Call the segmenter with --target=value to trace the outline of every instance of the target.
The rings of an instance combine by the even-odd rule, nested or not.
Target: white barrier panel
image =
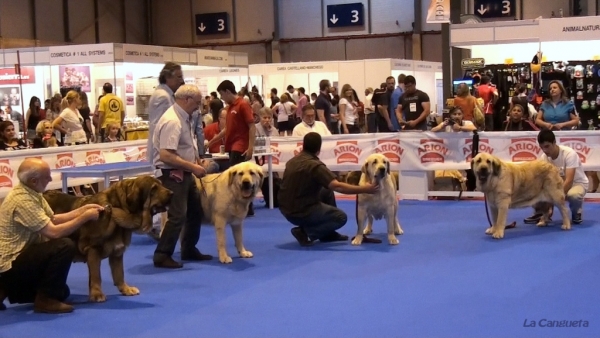
[[[432,170],[469,169],[472,149],[473,133],[439,133],[426,132],[422,133],[400,133],[400,145],[403,150],[403,154],[409,154],[402,157],[401,169],[413,171],[418,170]],[[479,142],[479,152],[485,152],[490,153],[505,161],[514,162],[530,161],[539,158],[543,153],[537,142],[538,132],[481,132]],[[571,147],[579,154],[584,170],[600,170],[600,132],[590,131],[564,131],[562,132],[555,132],[557,144]]]
[[[22,161],[28,158],[41,158],[49,164],[51,169],[58,169],[70,167],[76,167],[106,163],[104,153],[118,152],[122,152],[126,161],[146,161],[147,140],[131,141],[95,144],[72,146],[22,150],[16,151],[3,151],[0,155],[0,196],[5,196],[18,182],[17,175],[17,171]],[[52,175],[54,181],[60,181],[60,174],[54,171]]]
[[[363,134],[335,135],[328,137],[323,137],[323,141],[319,158],[326,164],[329,169],[342,171],[353,170],[360,170],[360,168],[368,156],[375,152],[384,154],[390,161],[392,170],[399,170],[403,151],[400,147],[400,140],[397,133],[386,133],[384,134]],[[285,168],[285,163],[297,154],[302,151],[303,137],[270,137],[271,152],[273,153],[273,169],[277,171],[283,171]]]
[[[391,160],[394,170],[413,171],[421,171],[459,169],[468,169],[471,155],[473,134],[465,132],[457,133],[408,132],[396,133],[337,135],[324,137],[321,152],[319,158],[332,170],[358,170],[368,155],[374,152],[381,152]],[[490,153],[506,161],[515,162],[530,161],[540,157],[542,152],[537,142],[538,132],[480,132],[479,151]],[[578,152],[585,170],[600,170],[600,132],[592,131],[567,131],[565,132],[555,132],[558,144],[566,145]],[[271,150],[274,154],[273,162],[275,170],[283,170],[286,162],[302,150],[302,137],[271,137]]]

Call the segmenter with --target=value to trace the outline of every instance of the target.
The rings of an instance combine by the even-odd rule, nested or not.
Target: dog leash
[[[207,197],[207,195],[203,180],[201,177],[199,180],[202,188],[202,192],[205,197]],[[215,181],[217,179],[223,174],[221,173],[219,173],[215,178],[208,182],[206,183],[211,183]]]

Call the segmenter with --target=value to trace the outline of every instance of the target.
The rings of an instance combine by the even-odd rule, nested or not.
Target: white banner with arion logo
[[[399,170],[401,162],[404,161],[404,152],[401,146],[398,134],[393,134],[363,134],[337,135],[329,137],[324,137],[319,158],[332,170],[360,170],[360,168],[370,154],[375,153],[382,153],[391,161],[391,167],[395,170]],[[272,137],[270,141],[271,151],[273,154],[273,166],[274,170],[284,170],[286,161],[288,161],[302,150],[302,138],[298,137]]]
[[[400,143],[405,155],[401,165],[401,170],[437,170],[466,169],[470,167],[473,137],[471,133],[400,133]],[[537,132],[481,132],[479,142],[479,152],[486,152],[494,155],[506,161],[515,162],[531,161],[540,157],[543,153],[537,141]],[[577,151],[583,166],[586,170],[600,170],[600,133],[588,131],[570,131],[566,132],[555,132],[557,139],[557,144],[567,146]]]
[[[13,151],[3,151],[0,155],[0,196],[6,195],[12,188],[18,184],[17,171],[22,161],[28,158],[39,158],[48,163],[51,169],[58,169],[70,167],[79,167],[110,162],[129,161],[146,161],[146,152],[147,144],[146,140],[135,141],[107,143],[83,145],[40,149],[33,149]],[[54,181],[60,181],[60,173],[54,171],[52,175]]]

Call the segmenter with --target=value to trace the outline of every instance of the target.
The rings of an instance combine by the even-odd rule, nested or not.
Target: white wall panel
[[[421,39],[422,47],[422,56],[423,60],[428,61],[442,62],[442,38],[441,34],[426,34],[422,35]]]
[[[216,1],[212,0],[192,0],[192,12],[187,17],[183,16],[180,20],[188,22],[188,30],[193,29],[193,35],[195,43],[200,44],[219,42],[229,42],[234,41],[234,35],[233,33],[236,28],[236,24],[238,24],[232,14],[233,11],[232,0],[220,0]],[[195,14],[214,13],[218,12],[225,12],[229,13],[228,22],[229,20],[229,34],[224,34],[205,36],[196,36],[195,27]]]
[[[279,0],[279,17],[280,39],[287,39],[313,37],[318,37],[322,36],[322,30],[323,26],[321,4],[321,0]]]
[[[152,7],[153,19],[152,26],[153,40],[152,44],[157,45],[191,45],[195,40],[191,34],[195,34],[191,21],[193,14],[190,10],[189,0],[162,0],[160,1],[152,1]]]
[[[413,31],[412,24],[414,21],[414,5],[413,0],[371,0],[370,16],[372,21],[371,26],[371,34],[379,34],[403,32]],[[430,2],[427,0],[421,0],[424,2]],[[398,26],[396,23],[398,20]]]
[[[273,0],[235,0],[235,7],[236,17],[235,26],[237,37],[236,36],[237,41],[252,41],[271,40],[275,29],[273,15],[274,17],[274,7]]]
[[[334,36],[355,35],[359,35],[368,34],[369,22],[369,9],[367,0],[324,0],[322,9],[323,11],[323,25],[325,36]],[[359,3],[359,2],[363,4],[364,22],[364,26],[361,27],[357,26],[334,28],[328,28],[328,22],[330,18],[327,15],[327,5],[335,5],[351,3]],[[386,0],[378,0],[384,2],[389,2]]]
[[[62,0],[36,0],[35,5],[37,40],[57,41],[64,41],[63,12],[63,4]],[[0,8],[0,13],[3,13],[2,8]],[[0,20],[4,20],[1,17]],[[49,18],[53,18],[50,21]]]
[[[235,52],[248,53],[248,64],[263,64],[267,62],[267,48],[270,53],[270,45],[263,43],[259,43],[261,44],[256,44],[220,46],[213,48],[219,50]]]
[[[34,35],[31,18],[32,9],[29,1],[19,0],[20,1],[10,0],[0,0],[0,34],[2,37],[18,39],[33,39]]]
[[[121,0],[104,0],[98,2],[99,37],[100,39],[100,43],[124,43],[123,20],[124,13],[122,9]],[[69,15],[72,16],[74,13]]]
[[[73,43],[78,44],[82,44],[95,43],[94,7],[93,0],[68,0],[69,24],[69,35]]]
[[[146,8],[145,4],[145,0],[127,0],[125,3],[126,27],[126,43],[144,44],[148,43],[147,38]]]

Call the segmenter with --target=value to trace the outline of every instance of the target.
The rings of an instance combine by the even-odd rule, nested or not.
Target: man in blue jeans
[[[330,171],[318,157],[323,142],[319,133],[311,132],[304,136],[302,152],[287,162],[278,196],[280,211],[288,221],[297,226],[290,230],[301,246],[311,246],[316,239],[322,242],[344,241],[348,240],[348,236],[342,235],[336,231],[347,223],[347,214],[336,206],[334,191],[344,194],[359,194],[363,193],[374,194],[379,186],[371,184],[360,186],[349,185],[338,181],[335,174]]]

